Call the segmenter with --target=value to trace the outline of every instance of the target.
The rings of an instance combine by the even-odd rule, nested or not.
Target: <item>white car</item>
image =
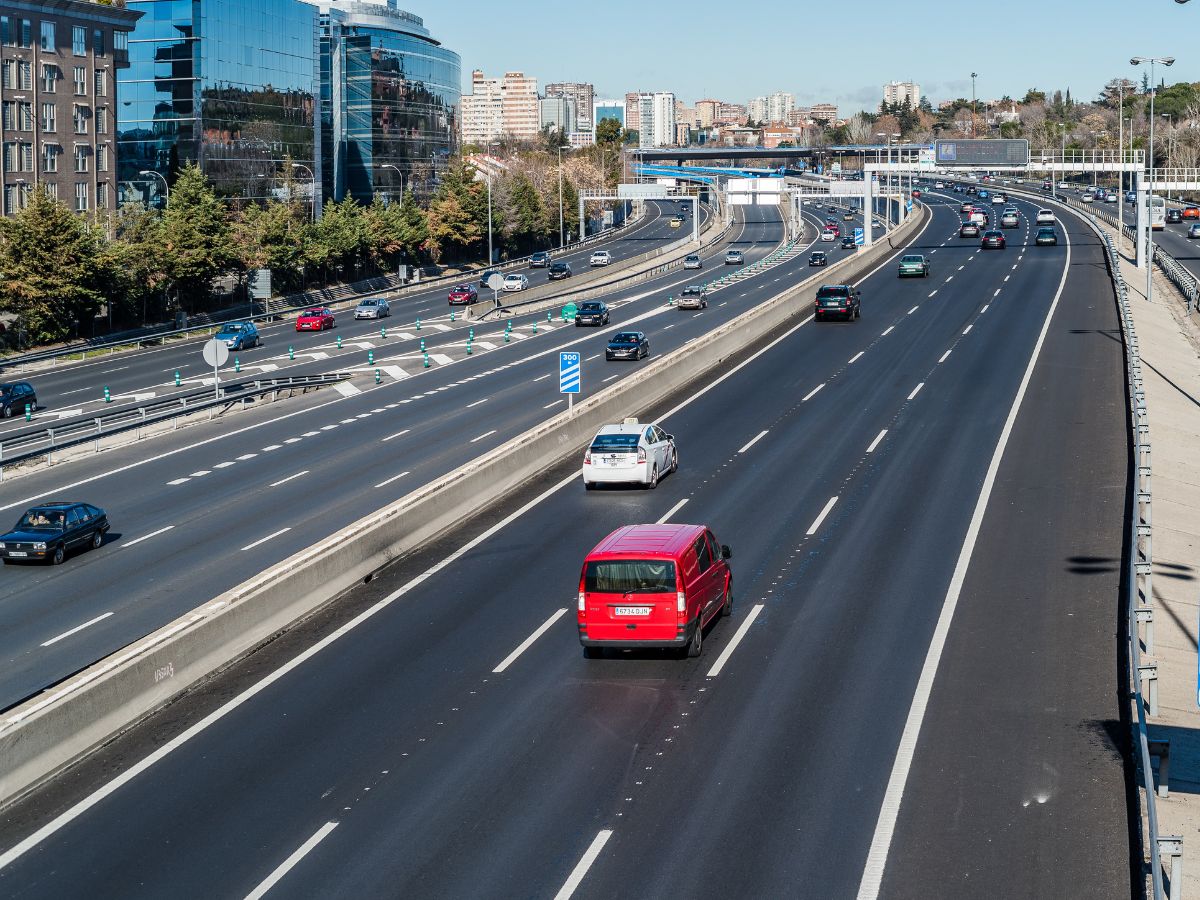
[[[823,242],[834,242],[836,238],[836,234],[831,230],[826,230],[821,233],[820,240]]]
[[[1093,202],[1094,198],[1091,192],[1083,192],[1080,197],[1080,201],[1084,203],[1089,203]]]
[[[1071,185],[1065,181],[1061,181],[1058,185],[1058,190],[1065,190],[1069,189]]]
[[[1006,199],[1000,196],[993,196],[991,201],[993,205],[1000,205],[1006,203]]]
[[[1105,197],[1105,203],[1118,203],[1119,199],[1116,193],[1110,191]]]
[[[355,307],[353,319],[375,319],[390,316],[390,306],[387,300],[383,298],[365,298]]]
[[[592,253],[589,259],[589,266],[606,266],[610,264],[612,260],[611,253],[606,250],[599,250]]]
[[[674,437],[655,425],[641,423],[635,418],[626,418],[621,425],[602,425],[585,453],[581,475],[586,489],[591,490],[598,484],[640,484],[650,488],[656,487],[660,478],[667,473],[677,471],[679,462]]]
[[[945,186],[944,182],[939,181],[934,184],[935,189],[943,189],[946,187]]]
[[[1035,221],[1037,225],[1050,224],[1050,225],[1055,224],[1056,220],[1054,213],[1048,209],[1039,209],[1036,215],[1036,219]]]
[[[504,276],[503,290],[507,292],[525,290],[528,286],[528,277],[520,273],[512,273]]]

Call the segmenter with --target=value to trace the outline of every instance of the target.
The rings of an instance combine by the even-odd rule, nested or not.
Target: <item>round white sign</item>
[[[488,288],[494,291],[498,291],[503,288],[504,278],[500,273],[494,273],[489,276],[486,283]]]
[[[203,359],[210,366],[216,368],[225,364],[229,355],[229,350],[226,344],[215,339],[211,339],[203,345]]]

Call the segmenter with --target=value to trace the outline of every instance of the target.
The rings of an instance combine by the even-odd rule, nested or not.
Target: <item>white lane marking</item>
[[[948,276],[945,281],[948,282],[952,281],[954,277],[953,275],[949,276]]]
[[[1012,267],[1012,270],[1014,270],[1018,267],[1017,266],[1015,263]]]
[[[684,498],[671,507],[664,515],[657,520],[657,524],[661,524],[666,522],[688,502],[688,498]]]
[[[1071,251],[1069,233],[1065,231],[1067,244],[1066,260],[1058,289],[1048,311],[998,440],[981,488],[922,668],[898,747],[857,894],[858,900],[876,900],[880,891],[891,843],[929,699],[961,591],[1001,461],[1070,271]]]
[[[129,541],[127,541],[120,545],[121,548],[130,547],[173,529],[175,525],[169,525]]]
[[[962,271],[964,269],[965,265],[961,265],[958,267],[958,271]]]
[[[302,437],[307,438],[317,436],[321,433],[315,430],[313,431],[307,431],[302,434]]]
[[[1005,281],[1003,282],[1008,282],[1009,278],[1011,277],[1010,275],[1006,275],[1003,280]]]
[[[1000,293],[1002,289],[996,289],[996,290],[993,295],[993,297],[997,297]]]
[[[296,437],[285,439],[284,443],[288,445],[300,442],[303,438]]]
[[[270,484],[269,487],[275,487],[308,474],[310,470],[304,470],[291,475]]]
[[[335,388],[336,391],[346,397],[350,397],[361,393],[360,389],[348,381],[336,383]]]
[[[586,361],[592,361],[599,358],[601,354],[598,353],[591,356],[587,357]]]
[[[187,482],[191,479],[187,477],[179,478],[167,482],[168,485],[173,486],[177,486]]]
[[[276,450],[281,448],[283,446],[280,444],[273,444],[262,448],[262,452],[268,452]]]
[[[466,408],[469,409],[487,402],[491,398],[483,398],[467,405]]]
[[[335,423],[336,424],[331,424],[321,427],[320,431],[330,431],[335,429],[339,427],[339,425]]]
[[[385,437],[380,440],[383,442],[389,441],[397,437],[399,437],[409,433],[410,429],[405,429]]]
[[[869,446],[866,451],[868,454],[873,452],[877,447],[887,433],[888,429],[885,428],[881,430]]]
[[[96,374],[102,375],[120,371],[128,369],[129,365],[112,368],[107,370],[102,370]]]
[[[357,421],[354,417],[350,417],[342,420],[341,419],[339,424],[353,424]]]
[[[337,827],[338,823],[331,821],[324,825],[275,869],[252,891],[246,896],[245,900],[260,900],[293,868],[326,837]]]
[[[972,328],[973,327],[973,323],[967,326],[962,333],[964,336],[968,334]]]
[[[718,676],[736,648],[744,637],[754,621],[764,608],[764,604],[756,604],[738,628],[734,635],[707,673],[706,677],[714,677]]]
[[[803,397],[801,403],[806,402],[822,390],[826,383],[820,383],[817,387],[813,389],[807,394]]]
[[[272,533],[241,548],[241,551],[248,551],[266,542],[291,530],[290,526],[284,528]]]
[[[561,400],[554,401],[550,403],[543,406],[543,409],[548,409],[560,404],[567,402],[566,399],[559,399]]]
[[[214,465],[214,469],[222,469],[230,467],[235,465],[235,461],[225,461]]]
[[[210,470],[199,470],[190,474],[190,478],[198,478],[210,474]]]
[[[255,453],[247,453],[237,457],[237,461],[246,461],[254,458],[258,455]]]
[[[982,308],[980,310],[980,314],[981,314],[985,313],[988,309],[990,305],[991,304],[984,304]]]
[[[86,387],[63,392],[59,396],[65,396],[86,391],[90,391],[94,389],[90,387]]]
[[[835,496],[830,499],[809,528],[806,533],[807,537],[815,534],[826,517],[835,505],[839,498]]]
[[[865,351],[860,351],[853,356],[853,357],[849,359],[848,364],[852,364],[864,355]]]
[[[938,289],[934,289],[928,296],[930,299],[938,293]]]
[[[621,372],[613,375],[606,378],[602,379],[602,383],[606,383],[620,377]]]
[[[58,635],[41,644],[40,647],[48,647],[89,627],[112,616],[114,613],[109,611]]]
[[[495,674],[502,673],[526,650],[564,615],[568,612],[568,608],[560,608],[545,621],[502,661],[491,671]]]
[[[404,471],[375,485],[376,488],[381,488],[404,477],[410,473],[408,471]]]
[[[916,311],[919,307],[919,305],[916,305],[909,310],[907,314],[910,315]]]
[[[603,848],[613,833],[611,829],[606,829],[600,831],[555,896],[554,900],[569,900],[601,852]]]
[[[893,331],[895,326],[889,326],[888,328],[881,333],[881,337],[886,335]]]
[[[924,387],[924,382],[918,384],[908,396],[907,400],[911,401],[920,391]]]
[[[554,373],[548,373],[533,379],[533,382],[539,382],[548,378],[552,377]]]
[[[494,430],[489,431],[470,440],[471,443],[475,443],[496,433],[496,429],[492,429]]]
[[[768,433],[768,430],[764,430],[758,434],[747,443],[739,449],[738,454],[745,453]]]
[[[948,350],[939,358],[938,363],[939,364],[943,363],[951,354],[953,350]]]

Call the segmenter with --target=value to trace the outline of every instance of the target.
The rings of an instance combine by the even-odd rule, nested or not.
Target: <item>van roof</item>
[[[600,542],[589,554],[589,558],[600,556],[624,556],[635,554],[653,557],[674,558],[695,540],[704,530],[704,526],[684,524],[644,524],[625,526],[613,532]]]

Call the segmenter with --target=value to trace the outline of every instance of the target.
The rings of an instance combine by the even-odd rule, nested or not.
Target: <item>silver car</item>
[[[675,303],[679,309],[704,309],[708,306],[706,289],[702,286],[698,285],[692,285],[684,288],[679,295]]]
[[[365,298],[355,307],[353,319],[376,319],[390,316],[390,306],[387,300],[383,298]]]
[[[685,257],[683,264],[683,269],[702,269],[702,258],[697,254],[690,254]]]

